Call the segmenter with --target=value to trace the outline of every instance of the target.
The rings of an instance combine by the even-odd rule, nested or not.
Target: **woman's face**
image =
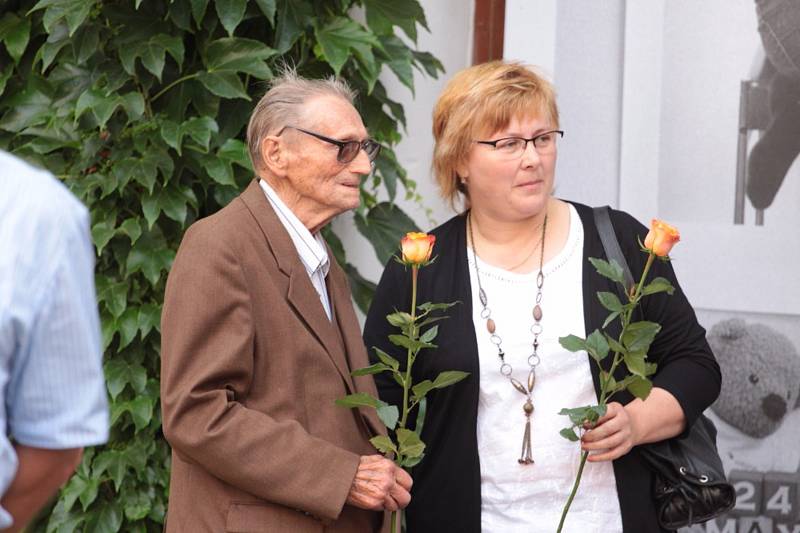
[[[466,164],[458,169],[459,175],[464,179],[469,195],[471,207],[475,212],[503,220],[519,220],[535,216],[545,208],[554,186],[554,173],[557,155],[556,149],[536,151],[532,142],[528,142],[521,156],[513,157],[489,145],[473,143]],[[556,128],[549,120],[538,116],[513,118],[507,127],[474,140],[491,141],[507,137],[532,138]],[[550,152],[543,155],[540,151]]]

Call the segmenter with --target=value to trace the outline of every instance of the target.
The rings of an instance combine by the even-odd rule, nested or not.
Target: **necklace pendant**
[[[532,402],[528,399],[524,406],[524,408],[526,415],[526,424],[523,439],[521,455],[517,462],[522,465],[527,465],[534,464],[534,461],[532,457],[531,430],[530,425],[530,417],[533,410]]]
[[[536,321],[541,321],[543,315],[541,307],[541,306],[537,303],[533,309],[533,316]]]

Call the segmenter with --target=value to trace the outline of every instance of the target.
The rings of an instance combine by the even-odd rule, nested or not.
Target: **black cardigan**
[[[414,479],[411,503],[406,512],[409,533],[478,532],[481,527],[480,469],[476,431],[479,390],[479,358],[473,320],[471,289],[466,250],[465,215],[459,215],[432,231],[436,238],[434,263],[422,269],[419,276],[418,302],[462,302],[445,313],[450,317],[438,323],[437,350],[422,350],[413,369],[414,382],[435,378],[442,370],[463,370],[471,374],[467,379],[453,386],[430,393],[422,438],[427,445],[424,459],[412,472]],[[671,297],[664,293],[648,296],[642,303],[644,318],[662,324],[662,329],[652,344],[648,359],[659,364],[653,384],[672,393],[683,409],[688,425],[718,397],[721,379],[719,368],[705,338],[705,331],[698,323],[693,310],[679,286],[670,263],[655,261],[651,275],[667,277],[677,289]],[[635,446],[629,453],[613,462],[624,531],[632,533],[660,532],[651,495],[652,476]],[[388,261],[366,320],[364,338],[372,359],[376,359],[372,347],[377,346],[404,363],[405,351],[387,342],[387,335],[397,332],[384,317],[395,310],[407,310],[410,303],[410,273],[395,261]],[[597,290],[615,291],[611,282],[598,274],[588,261],[588,257],[605,257],[591,208],[574,202],[584,228],[583,309],[587,334],[600,327],[608,313],[600,304],[595,294]],[[644,267],[646,255],[639,250],[637,236],[644,240],[647,229],[626,213],[612,210],[611,216],[621,247],[637,280]],[[381,398],[398,405],[402,400],[402,390],[388,374],[378,374],[376,380]],[[595,389],[599,391],[597,365],[590,362]],[[627,403],[633,398],[626,392],[615,395],[615,401]]]

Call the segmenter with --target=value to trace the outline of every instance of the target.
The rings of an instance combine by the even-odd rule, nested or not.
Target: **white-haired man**
[[[377,393],[370,377],[351,378],[350,371],[369,364],[343,271],[330,254],[319,232],[334,216],[359,206],[359,181],[369,173],[380,146],[370,139],[353,103],[353,92],[340,80],[305,80],[290,72],[277,79],[255,108],[248,127],[248,147],[257,177],[244,193],[219,212],[192,225],[184,237],[167,283],[162,323],[162,399],[164,432],[173,449],[170,502],[167,517],[167,532],[228,531],[356,532],[376,531],[383,525],[383,511],[407,506],[412,479],[390,461],[376,454],[368,438],[385,431],[373,412],[347,409],[334,405],[334,399],[356,392]]]

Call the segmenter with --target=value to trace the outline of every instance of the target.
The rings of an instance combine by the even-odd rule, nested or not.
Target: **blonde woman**
[[[460,302],[440,324],[436,350],[423,354],[414,366],[415,380],[434,379],[442,369],[470,371],[468,380],[430,395],[422,438],[427,444],[424,460],[415,468],[412,502],[407,511],[408,532],[554,532],[575,475],[581,448],[592,452],[577,496],[572,505],[564,531],[645,533],[660,531],[651,497],[651,476],[635,446],[680,435],[719,394],[720,370],[692,309],[678,285],[670,264],[659,263],[656,274],[670,279],[677,289],[673,296],[653,295],[642,304],[645,317],[664,325],[648,356],[659,365],[651,395],[644,401],[620,394],[595,429],[586,432],[580,446],[558,435],[568,420],[558,414],[559,409],[597,403],[598,374],[585,353],[570,353],[560,346],[557,338],[570,334],[583,336],[601,326],[607,314],[596,298],[597,290],[614,290],[609,281],[597,274],[586,258],[605,256],[590,207],[553,197],[558,146],[562,136],[554,91],[550,83],[530,69],[517,63],[494,62],[467,68],[452,79],[437,102],[433,117],[435,175],[444,199],[464,206],[463,212],[434,230],[437,260],[421,274],[418,301]],[[378,346],[402,361],[405,354],[386,340],[391,330],[384,316],[408,305],[410,286],[402,266],[390,260],[381,279],[364,330],[367,347]],[[638,251],[637,236],[643,239],[647,229],[625,212],[611,212],[619,241],[634,272],[642,272],[645,256]],[[398,404],[400,388],[394,381],[378,378],[378,390],[384,399]],[[534,375],[533,392],[525,397],[512,385],[511,378],[524,383]]]

